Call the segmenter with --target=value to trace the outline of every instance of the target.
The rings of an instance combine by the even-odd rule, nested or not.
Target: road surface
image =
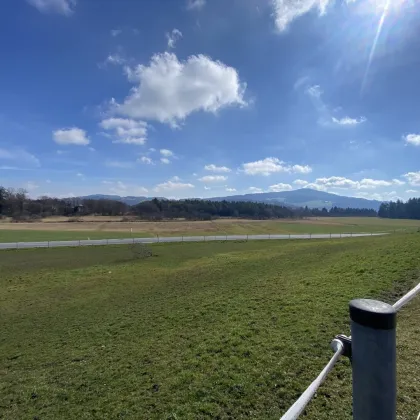
[[[265,235],[234,235],[212,236],[188,236],[166,237],[138,238],[112,239],[59,241],[0,243],[0,249],[12,249],[62,247],[89,246],[118,245],[137,243],[149,244],[156,243],[189,242],[220,241],[257,240],[273,240],[296,239],[326,239],[337,238],[360,237],[385,235],[382,233],[344,233],[342,234],[309,234],[281,235],[277,234]]]

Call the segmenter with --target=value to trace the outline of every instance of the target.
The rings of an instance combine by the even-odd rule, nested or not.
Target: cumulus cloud
[[[263,189],[256,187],[249,187],[248,190],[249,192],[254,193],[262,193],[263,191]]]
[[[168,158],[164,157],[163,157],[160,159],[161,163],[166,164],[170,164],[171,162]]]
[[[366,118],[365,117],[355,118],[346,117],[339,119],[332,117],[332,119],[333,123],[344,126],[354,126],[366,122]]]
[[[203,168],[207,171],[213,172],[216,173],[227,173],[231,172],[231,169],[225,166],[217,166],[213,164],[209,164],[211,165],[207,165]]]
[[[171,150],[165,149],[160,149],[160,154],[165,157],[172,157],[174,154]]]
[[[226,188],[226,192],[235,192],[238,191],[234,188]]]
[[[113,143],[118,143],[138,145],[144,145],[146,142],[148,130],[148,125],[146,122],[137,120],[118,118],[110,118],[102,121],[100,125],[104,130],[112,132],[114,137]]]
[[[273,0],[273,4],[275,23],[278,30],[282,31],[286,30],[293,21],[303,15],[313,10],[317,10],[320,16],[324,15],[331,0]]]
[[[206,4],[206,0],[187,0],[187,10],[198,10],[202,9],[205,5]]]
[[[25,185],[24,187],[27,191],[31,192],[39,188],[39,185],[32,181],[28,181]]]
[[[146,194],[148,193],[148,189],[144,187],[135,185],[127,184],[124,183],[120,181],[102,181],[102,183],[109,186],[109,190],[108,191],[113,194],[124,196],[125,195],[141,195]]]
[[[120,54],[116,53],[114,54],[110,54],[105,60],[104,65],[109,64],[118,65],[122,65],[126,63],[126,59],[121,56]],[[102,66],[101,64],[100,66]]]
[[[326,104],[322,99],[323,91],[319,85],[314,85],[307,87],[305,91],[307,95],[311,97],[314,105],[319,115],[319,124],[326,126],[342,126],[353,127],[363,123],[367,121],[366,117],[362,116],[357,118],[353,118],[346,116],[341,118],[337,118],[332,115],[338,109],[331,110],[331,107]]]
[[[282,161],[277,158],[271,157],[258,161],[246,163],[242,165],[240,170],[249,175],[262,175],[267,176],[274,173],[284,172],[285,173],[298,173],[307,174],[311,172],[312,168],[306,164],[305,166],[299,165],[289,165]]]
[[[293,182],[295,184],[307,188],[311,188],[325,191],[329,189],[352,189],[357,190],[370,189],[374,189],[382,187],[399,186],[406,184],[402,181],[397,179],[393,179],[389,181],[385,180],[378,180],[367,178],[365,178],[359,181],[352,180],[344,177],[334,176],[330,177],[317,178],[314,182],[310,182],[303,180],[298,179]]]
[[[33,6],[38,9],[42,13],[55,13],[67,16],[71,16],[74,11],[74,8],[76,4],[76,0],[27,0],[27,3]]]
[[[403,136],[404,141],[408,144],[410,144],[416,146],[420,146],[420,134],[410,134]]]
[[[199,111],[214,113],[228,106],[246,106],[244,96],[246,85],[241,82],[237,70],[218,61],[214,61],[205,55],[194,55],[181,62],[174,53],[154,54],[149,65],[139,65],[133,69],[127,68],[127,74],[130,81],[139,85],[132,89],[122,104],[112,103],[113,111],[128,118],[153,120],[176,126],[192,113]]]
[[[194,188],[194,185],[189,183],[184,183],[170,180],[168,181],[157,185],[154,189],[155,192],[176,191],[188,190],[189,189]]]
[[[205,176],[201,178],[198,179],[199,181],[207,183],[223,182],[227,180],[228,179],[226,176],[218,175],[208,175],[210,176]]]
[[[183,37],[182,32],[175,28],[176,29],[173,29],[171,33],[166,33],[167,43],[169,49],[171,49],[175,48],[177,41]]]
[[[84,146],[89,144],[90,142],[89,138],[88,138],[85,130],[75,127],[71,128],[66,128],[57,130],[53,132],[53,139],[57,144],[64,145],[80,145]]]
[[[153,160],[149,157],[145,156],[142,156],[139,160],[141,163],[153,165],[154,164]]]
[[[403,175],[407,180],[410,185],[415,186],[420,186],[420,171],[418,172],[409,172],[404,175]]]
[[[292,190],[292,186],[289,184],[279,183],[269,187],[269,191],[274,192],[279,192]]]
[[[409,189],[409,190],[404,191],[409,194],[417,194],[418,192],[418,190]]]

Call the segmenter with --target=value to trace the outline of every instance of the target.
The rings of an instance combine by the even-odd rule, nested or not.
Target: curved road
[[[117,245],[137,243],[149,244],[154,243],[189,242],[222,241],[251,240],[272,240],[295,239],[322,239],[341,238],[354,237],[377,236],[384,235],[384,233],[344,233],[340,234],[309,234],[281,235],[277,234],[265,235],[234,235],[212,236],[189,236],[167,237],[137,238],[114,239],[61,241],[27,242],[0,243],[0,249],[44,248],[55,247],[93,246],[108,245]]]

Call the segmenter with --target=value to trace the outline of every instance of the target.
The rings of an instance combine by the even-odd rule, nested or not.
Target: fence
[[[393,305],[379,301],[367,299],[357,299],[350,302],[351,336],[337,335],[331,343],[334,355],[319,375],[281,418],[281,420],[293,420],[298,418],[341,356],[349,357],[352,364],[353,416],[354,420],[396,420],[396,313],[420,292],[420,283]]]
[[[155,243],[184,242],[221,241],[237,241],[260,240],[274,240],[297,239],[331,239],[385,235],[388,233],[339,233],[331,234],[276,234],[254,235],[235,235],[187,236],[165,237],[155,236],[157,237],[138,238],[106,239],[90,240],[50,241],[26,242],[22,242],[0,243],[0,249],[46,248],[53,247],[69,247],[103,245],[120,245],[138,243],[150,244]]]

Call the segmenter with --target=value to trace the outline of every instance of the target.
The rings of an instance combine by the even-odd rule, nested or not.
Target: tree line
[[[378,212],[378,216],[382,218],[401,219],[415,219],[420,220],[420,198],[412,198],[405,202],[398,200],[396,202],[390,201],[391,202],[382,203],[380,207]]]
[[[349,208],[343,209],[336,207],[329,209],[292,208],[287,206],[250,202],[215,201],[196,199],[176,200],[154,199],[131,206],[119,201],[107,199],[92,199],[74,198],[62,199],[44,196],[34,199],[29,198],[25,190],[0,187],[0,217],[9,217],[16,221],[33,220],[46,217],[57,216],[77,217],[83,215],[130,216],[145,220],[152,220],[175,219],[180,218],[194,220],[209,220],[222,217],[260,219],[295,218],[335,216],[362,216],[377,217],[376,211],[371,209],[355,209]]]

